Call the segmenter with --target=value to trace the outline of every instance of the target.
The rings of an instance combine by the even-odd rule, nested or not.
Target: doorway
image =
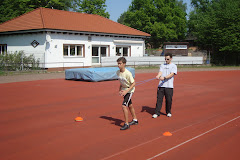
[[[101,62],[101,57],[106,57],[108,53],[107,52],[108,47],[106,46],[92,46],[92,63],[96,64],[100,64]]]

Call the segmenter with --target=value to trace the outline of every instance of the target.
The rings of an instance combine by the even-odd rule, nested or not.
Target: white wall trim
[[[115,40],[112,42],[117,43],[122,43],[135,44],[141,44],[145,41],[138,41],[124,40]]]

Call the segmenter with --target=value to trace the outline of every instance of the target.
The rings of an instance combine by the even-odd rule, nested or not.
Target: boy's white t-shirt
[[[124,72],[120,72],[120,70],[117,71],[118,78],[122,87],[122,90],[126,90],[130,87],[133,82],[134,84],[134,79],[131,72],[125,68],[125,71]],[[135,91],[135,87],[134,87],[127,93],[133,93]]]
[[[169,64],[165,63],[161,65],[160,64],[160,68],[159,72],[163,72],[162,73],[161,77],[165,77],[171,73],[174,73],[174,75],[177,75],[177,66],[175,64],[171,63]],[[167,79],[164,81],[165,80],[161,81],[161,79],[158,86],[159,87],[174,88],[173,81],[174,83],[174,76],[169,79]]]

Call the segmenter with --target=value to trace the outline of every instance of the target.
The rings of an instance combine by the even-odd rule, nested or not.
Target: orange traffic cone
[[[168,132],[163,133],[164,136],[172,136],[172,133]]]
[[[80,122],[84,120],[82,119],[84,118],[80,117],[80,113],[79,111],[78,117],[75,118],[76,123],[77,122]]]

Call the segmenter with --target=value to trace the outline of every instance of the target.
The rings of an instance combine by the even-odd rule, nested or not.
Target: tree
[[[207,11],[206,10],[211,2],[213,0],[192,0],[191,3],[194,7],[203,11]]]
[[[185,13],[187,9],[187,4],[182,1],[184,0],[177,0],[176,3],[176,5],[180,7]]]
[[[40,7],[48,8],[52,8],[62,10],[70,10],[68,9],[72,8],[72,4],[73,0],[1,0],[0,5],[0,23],[1,23],[16,17]]]
[[[239,65],[240,59],[240,16],[239,18],[240,10],[240,0],[214,0],[203,3],[199,3],[205,0],[194,0],[194,11],[190,14],[188,24],[190,33],[197,37],[197,41],[200,48],[210,51],[215,64],[234,64]]]
[[[182,1],[172,0],[133,0],[127,12],[122,15],[124,20],[123,19],[123,24],[148,33],[151,34],[151,38],[147,41],[155,48],[156,48],[163,44],[163,42],[170,41],[182,41],[185,37],[186,31],[186,9],[186,5]]]
[[[118,18],[117,22],[123,24],[124,24],[124,20],[126,16],[126,12],[124,12],[124,14],[123,12],[119,18]]]
[[[106,13],[106,6],[105,4],[106,0],[73,0],[75,1],[74,6],[75,4],[75,8],[74,10],[78,12],[91,14],[95,14],[108,18],[110,17],[110,15],[107,11]]]

